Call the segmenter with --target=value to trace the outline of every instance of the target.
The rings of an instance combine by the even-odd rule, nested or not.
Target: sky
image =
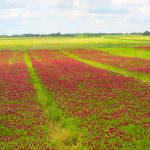
[[[0,0],[0,35],[5,34],[11,35],[12,34],[34,33],[44,34],[60,32],[63,33],[105,33],[103,32],[110,33],[120,32],[124,33],[137,32],[142,32],[148,30],[150,31],[150,0]]]

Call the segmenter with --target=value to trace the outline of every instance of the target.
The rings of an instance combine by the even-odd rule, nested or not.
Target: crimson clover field
[[[15,39],[1,38],[0,41],[0,130],[0,149],[5,150],[84,150],[126,150],[130,149],[137,150],[148,150],[150,146],[150,37],[138,36],[131,36],[119,36],[118,37],[110,36],[88,38],[84,37],[72,38],[21,38]]]

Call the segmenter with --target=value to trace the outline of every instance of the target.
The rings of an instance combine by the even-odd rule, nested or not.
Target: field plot
[[[0,61],[1,59],[0,63],[1,65],[4,64],[8,64],[9,62],[10,59],[11,61],[14,55],[14,53],[10,51],[0,51]]]
[[[150,50],[150,46],[140,46],[135,48],[140,49]]]
[[[5,150],[18,149],[18,150],[25,149],[43,149],[50,148],[50,143],[47,134],[48,126],[46,117],[44,115],[42,110],[36,102],[36,97],[34,89],[32,85],[29,81],[30,81],[30,77],[28,72],[27,67],[23,60],[23,53],[22,53],[7,51],[1,51],[1,57],[2,63],[0,63],[0,113],[0,144],[1,150]],[[17,58],[15,57],[16,53],[17,53]],[[12,64],[8,64],[9,61]],[[14,56],[16,59],[14,61]]]
[[[74,54],[80,57],[85,59],[90,60],[101,63],[106,64],[120,68],[130,71],[136,72],[147,73],[149,76],[150,74],[150,59],[148,60],[147,58],[147,60],[134,57],[126,57],[113,55],[107,52],[100,51],[94,50],[75,50],[77,51],[72,51],[72,54]]]
[[[30,55],[33,65],[36,69],[39,76],[41,80],[46,86],[49,92],[49,93],[53,93],[53,97],[56,103],[64,113],[71,117],[78,119],[80,123],[80,132],[83,133],[83,144],[92,149],[114,149],[121,148],[125,149],[129,148],[138,149],[148,149],[149,143],[148,141],[149,137],[149,124],[148,120],[149,116],[149,112],[150,86],[137,80],[133,78],[125,77],[115,73],[101,69],[97,69],[67,57],[63,54],[59,52],[55,51],[32,51]]]

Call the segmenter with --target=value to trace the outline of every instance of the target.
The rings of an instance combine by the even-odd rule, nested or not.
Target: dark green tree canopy
[[[150,35],[150,32],[148,31],[146,31],[142,34],[146,36]]]

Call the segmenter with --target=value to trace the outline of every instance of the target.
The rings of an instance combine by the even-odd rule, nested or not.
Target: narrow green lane
[[[120,48],[115,48],[111,47],[109,48],[99,48],[98,51],[108,52],[109,53],[115,56],[132,57],[135,58],[150,60],[150,51],[142,49],[128,48],[130,47]]]

